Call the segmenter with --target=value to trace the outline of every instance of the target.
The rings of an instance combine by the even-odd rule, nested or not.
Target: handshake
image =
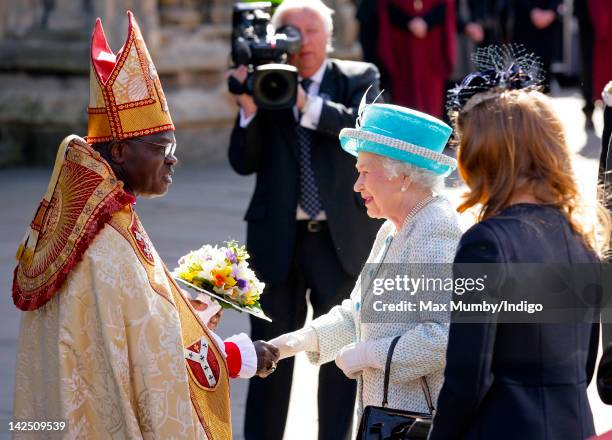
[[[311,328],[304,328],[294,332],[284,334],[268,342],[260,340],[253,342],[254,349],[257,359],[257,366],[256,373],[258,377],[265,378],[274,372],[277,366],[277,362],[282,359],[293,356],[301,351],[318,351],[318,342],[316,331]],[[201,294],[196,298],[191,298],[189,293],[183,290],[183,294],[187,297],[198,315],[211,331],[215,331],[220,321],[223,314],[223,310],[219,304],[211,300],[209,296]]]
[[[311,328],[304,328],[294,332],[281,335],[267,342],[263,341],[255,341],[254,344],[257,357],[257,375],[263,378],[267,377],[275,371],[278,361],[293,356],[302,351],[318,351],[318,341],[316,331]]]

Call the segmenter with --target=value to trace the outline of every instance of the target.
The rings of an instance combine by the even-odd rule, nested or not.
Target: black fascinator
[[[544,79],[541,63],[536,55],[532,53],[528,53],[522,45],[511,44],[513,45],[494,45],[477,49],[471,57],[478,70],[466,76],[463,81],[448,92],[447,97],[447,112],[450,114],[455,112],[468,111],[479,102],[495,96],[494,92],[531,88],[538,88]],[[482,95],[482,100],[474,99],[467,108],[466,106],[471,97],[491,91],[490,95]]]

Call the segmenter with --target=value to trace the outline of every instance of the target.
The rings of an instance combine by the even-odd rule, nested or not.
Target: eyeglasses
[[[163,149],[165,157],[167,157],[174,154],[176,147],[177,146],[176,141],[171,143],[172,144],[163,144],[152,142],[137,138],[132,138],[129,140],[160,147],[158,148]]]

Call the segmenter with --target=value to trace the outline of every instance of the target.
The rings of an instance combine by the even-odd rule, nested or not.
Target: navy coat
[[[537,323],[519,323],[499,322],[499,317],[483,318],[480,323],[460,323],[451,321],[444,385],[439,396],[437,409],[430,440],[465,439],[539,439],[584,439],[595,434],[592,415],[587,396],[587,386],[593,375],[599,336],[596,307],[587,307],[589,322]],[[585,267],[599,268],[599,260],[573,231],[561,212],[550,205],[518,204],[507,208],[500,214],[477,224],[465,233],[459,245],[455,260],[456,268],[458,263],[499,263],[508,274],[514,266],[507,263],[586,263]],[[523,283],[515,277],[511,289],[505,277],[496,288],[503,299],[514,292],[530,292],[535,299],[539,294],[530,282]],[[564,293],[571,298],[579,296],[570,289]],[[459,316],[453,311],[453,321]]]

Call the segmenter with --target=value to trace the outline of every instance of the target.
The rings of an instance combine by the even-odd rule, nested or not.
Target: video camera
[[[249,73],[244,84],[233,77],[228,78],[228,85],[230,92],[236,95],[246,93],[251,94],[258,107],[264,109],[277,109],[290,108],[295,105],[297,95],[298,77],[297,68],[286,64],[288,55],[299,51],[301,44],[301,35],[298,29],[292,26],[284,26],[276,33],[270,21],[271,2],[256,2],[254,3],[237,3],[233,5],[232,28],[232,61],[236,66],[243,65],[248,67]]]

